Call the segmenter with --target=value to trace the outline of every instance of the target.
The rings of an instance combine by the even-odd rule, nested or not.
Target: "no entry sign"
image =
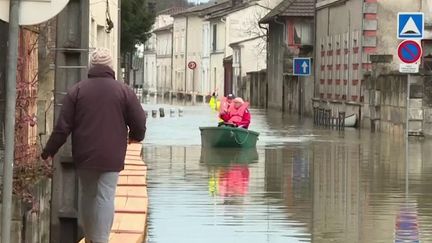
[[[190,61],[188,64],[188,68],[192,70],[196,68],[197,67],[197,63],[194,61]]]
[[[415,63],[419,61],[422,55],[422,50],[421,46],[417,41],[411,40],[407,40],[400,43],[398,49],[398,55],[400,59],[402,62],[410,64]]]

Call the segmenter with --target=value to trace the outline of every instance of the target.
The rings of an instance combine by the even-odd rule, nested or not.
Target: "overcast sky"
[[[197,3],[195,4],[202,3],[208,2],[208,0],[187,0],[190,2]]]

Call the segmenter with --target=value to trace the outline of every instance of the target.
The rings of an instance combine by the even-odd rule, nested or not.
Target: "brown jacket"
[[[146,118],[145,113],[139,101],[134,93],[129,87],[115,79],[114,71],[106,66],[97,65],[89,70],[88,79],[80,82],[73,86],[64,98],[59,118],[52,134],[42,154],[42,158],[53,157],[66,141],[68,136],[72,133],[72,153],[76,167],[82,169],[92,169],[102,171],[123,171],[128,138],[137,141],[143,141],[146,130]]]

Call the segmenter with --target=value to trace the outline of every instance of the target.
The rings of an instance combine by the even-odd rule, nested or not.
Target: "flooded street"
[[[311,121],[300,120],[296,117],[263,110],[251,110],[252,120],[251,129],[261,133],[256,150],[201,149],[199,126],[216,125],[216,114],[206,106],[185,106],[182,118],[177,115],[177,106],[161,105],[166,108],[166,118],[148,118],[148,132],[144,147],[144,158],[149,168],[148,180],[150,204],[148,243],[223,243],[355,242],[432,242],[432,141],[413,139],[410,143],[410,161],[406,166],[403,138],[380,134],[372,134],[367,130],[362,131],[348,129],[343,132],[314,128]],[[175,117],[170,117],[169,110],[172,106],[176,108]],[[161,106],[144,105],[147,111]]]

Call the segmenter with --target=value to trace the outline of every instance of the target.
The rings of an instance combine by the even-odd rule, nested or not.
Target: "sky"
[[[196,4],[208,2],[208,0],[188,0],[189,2],[196,3]]]

